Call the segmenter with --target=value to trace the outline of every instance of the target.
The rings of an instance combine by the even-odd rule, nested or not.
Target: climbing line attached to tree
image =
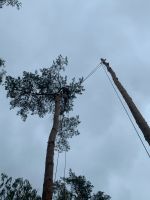
[[[109,76],[102,62],[101,62],[83,79],[83,83],[84,82],[94,74],[98,69],[98,68],[102,67],[108,80],[110,83],[115,93],[115,94],[120,102],[123,108],[123,110],[124,110],[136,133],[141,143],[149,158],[150,158],[150,154],[139,133],[129,113],[129,112],[125,106],[124,103],[121,98],[118,91],[117,90],[113,82]],[[67,153],[65,150],[64,161],[64,172],[63,176],[64,180],[64,191],[65,189],[65,184],[66,168],[67,161],[66,154]],[[58,154],[56,164],[54,183],[56,180],[57,173],[58,169],[59,161],[59,156],[60,152],[58,150]],[[66,195],[64,192],[65,197],[66,199]],[[62,120],[61,117],[60,120]],[[69,113],[68,114],[69,116]]]
[[[60,154],[58,150],[56,165],[54,178],[54,183],[56,180],[57,172],[58,168],[59,158],[59,154]]]
[[[101,67],[101,65],[103,69],[112,87],[115,92],[115,93],[121,104],[126,114],[134,129],[140,141],[148,156],[150,159],[150,154],[147,148],[142,139],[142,138],[139,133],[132,119],[129,114],[129,113],[124,104],[120,96],[119,95],[119,94],[113,83],[108,74],[105,68],[102,63],[99,63],[87,76],[83,81],[83,82],[85,81],[97,71],[97,69]]]
[[[86,76],[87,77],[83,79],[83,83],[84,82],[94,74],[101,65],[100,63]],[[59,162],[59,157],[60,153],[58,150],[58,153],[56,161],[55,173],[54,178],[54,183],[56,181],[58,168]],[[66,174],[66,170],[67,160],[67,154],[66,156],[67,152],[65,150],[65,154],[64,169],[64,175],[63,173],[65,179]],[[60,117],[60,122],[62,119],[62,117]],[[69,114],[68,112],[68,116],[69,118]],[[62,127],[61,128],[62,130]]]
[[[83,79],[83,83],[84,82],[91,76],[95,73],[100,66],[102,64],[99,63],[87,76]]]

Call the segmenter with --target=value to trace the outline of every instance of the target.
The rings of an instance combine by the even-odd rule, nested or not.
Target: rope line
[[[55,170],[54,183],[56,180],[57,173],[59,162],[59,157],[60,153],[58,149],[58,152],[56,164]],[[61,121],[61,130],[62,128],[62,119],[63,119],[61,115],[59,117],[59,124]]]
[[[84,82],[91,76],[95,73],[100,66],[100,64],[98,64],[88,75],[84,78],[83,82]]]
[[[126,114],[134,129],[141,143],[149,158],[150,158],[150,154],[142,139],[142,138],[139,133],[131,117],[120,96],[119,93],[113,83],[113,82],[109,76],[108,73],[102,63],[100,63],[83,79],[83,83],[84,82],[94,74],[101,65],[103,69],[113,89],[115,93],[123,108]],[[60,153],[58,152],[57,160],[56,164],[55,175],[54,181],[56,181],[57,172],[59,163],[59,155]],[[66,167],[67,163],[66,152],[65,150],[65,154],[64,159],[65,159],[64,168],[64,180],[66,177]],[[64,183],[64,190],[65,188],[65,181]],[[66,198],[66,193],[64,194],[65,196],[65,200]],[[68,114],[69,116],[69,113]]]
[[[60,154],[58,150],[58,152],[56,164],[55,174],[54,179],[54,183],[56,180],[57,173],[59,161],[59,154]]]
[[[87,78],[84,78],[83,82],[84,82],[91,76],[95,73],[100,66],[100,64],[99,64],[85,77]],[[58,150],[58,153],[57,158],[55,171],[54,182],[56,181],[57,172],[59,163],[59,154],[60,154]],[[64,173],[64,179],[66,175],[66,161],[67,163],[66,154],[66,150],[65,152],[65,160]],[[62,118],[59,119],[62,120]]]
[[[129,114],[128,111],[125,106],[120,96],[119,95],[119,94],[113,83],[108,74],[104,66],[102,64],[102,67],[109,81],[115,92],[115,93],[119,100],[121,104],[122,105],[125,112],[129,119],[129,120],[131,123],[135,131],[143,146],[149,158],[150,158],[150,154],[148,150],[147,149],[147,148],[144,143],[135,125],[134,124],[134,123]]]
[[[65,181],[66,175],[66,149],[65,152],[65,159],[64,172],[64,199],[66,200],[66,185]]]
[[[64,169],[64,178],[66,178],[66,161],[67,163],[66,154],[66,149],[65,151],[65,155],[64,158],[65,156],[64,160],[65,158]]]

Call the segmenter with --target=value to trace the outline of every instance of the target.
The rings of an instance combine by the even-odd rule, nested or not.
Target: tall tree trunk
[[[118,79],[115,73],[109,65],[110,64],[106,62],[105,59],[101,59],[102,62],[106,67],[108,71],[111,75],[114,82],[120,92],[127,104],[137,124],[143,133],[144,136],[146,141],[147,141],[150,146],[150,128],[142,115],[134,103],[132,99],[127,92]]]
[[[49,136],[47,147],[46,159],[45,166],[45,171],[44,180],[43,189],[42,200],[52,200],[53,192],[53,178],[54,160],[54,152],[56,136],[58,131],[59,125],[60,106],[60,104],[61,96],[56,96],[55,103],[55,110],[53,122],[53,126]]]

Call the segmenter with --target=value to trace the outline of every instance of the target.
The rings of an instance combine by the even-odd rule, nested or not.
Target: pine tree
[[[73,110],[73,106],[74,100],[78,94],[82,94],[84,90],[82,84],[83,82],[83,78],[79,78],[77,82],[74,77],[69,84],[66,76],[62,74],[66,67],[68,63],[67,58],[64,58],[60,55],[53,63],[51,67],[40,69],[41,70],[34,73],[24,71],[22,77],[17,77],[17,78],[7,75],[5,79],[4,85],[7,92],[7,96],[10,100],[11,109],[18,108],[17,114],[25,121],[29,114],[34,115],[38,115],[39,117],[43,117],[47,114],[51,113],[54,117],[53,118],[53,125],[49,137],[47,147],[46,159],[45,164],[45,170],[42,200],[51,200],[53,192],[53,179],[54,157],[54,150],[57,149],[58,151],[69,150],[69,144],[67,140],[69,138],[79,134],[77,127],[80,122],[79,120],[79,116],[73,117],[68,117],[67,113]]]

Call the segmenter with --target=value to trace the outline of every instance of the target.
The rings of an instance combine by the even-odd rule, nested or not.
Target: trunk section
[[[120,92],[128,106],[137,124],[143,133],[144,136],[146,141],[147,141],[150,146],[150,128],[140,112],[132,100],[132,99],[127,92],[118,79],[115,73],[109,65],[110,64],[106,62],[105,59],[101,59],[102,62],[106,67],[108,71],[111,75],[114,82],[116,86]]]
[[[43,189],[42,200],[52,200],[53,192],[53,178],[54,160],[54,155],[55,141],[59,126],[59,122],[60,108],[60,96],[56,96],[55,103],[55,110],[53,122],[53,126],[49,136],[47,147],[46,159],[45,164],[45,171],[44,178]]]

